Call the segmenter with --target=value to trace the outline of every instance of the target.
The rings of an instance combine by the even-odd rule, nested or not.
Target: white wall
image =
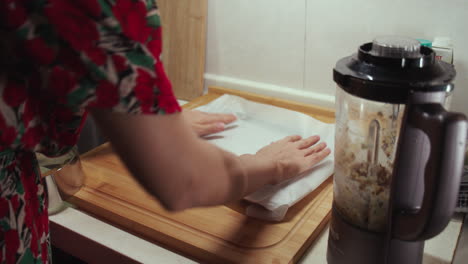
[[[451,108],[468,114],[468,73],[468,0],[285,0],[209,0],[208,21],[208,37],[206,75],[206,85],[220,85],[232,88],[251,91],[328,106],[333,106],[335,87],[332,77],[332,70],[337,60],[356,51],[359,45],[372,40],[375,36],[394,34],[430,39],[436,36],[447,36],[452,38],[455,49],[455,66],[457,70],[456,89]]]

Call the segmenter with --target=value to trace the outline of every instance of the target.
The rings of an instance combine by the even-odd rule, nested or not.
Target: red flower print
[[[171,113],[180,112],[181,109],[174,95],[171,84],[163,68],[163,65],[160,61],[155,64],[155,70],[158,77],[156,80],[156,84],[159,90],[159,93],[157,97],[159,105],[159,107],[167,113]]]
[[[72,121],[75,116],[74,114],[69,108],[61,106],[56,106],[52,115],[55,117],[53,121],[54,122],[61,124],[65,124],[71,121]]]
[[[8,200],[2,197],[0,197],[0,220],[9,214],[9,205]]]
[[[22,118],[25,126],[27,128],[29,124],[30,121],[32,121],[38,112],[39,105],[37,99],[33,98],[28,98],[26,101],[24,110]]]
[[[6,170],[10,173],[14,172],[16,168],[16,161],[13,161],[13,162],[9,164],[6,168]]]
[[[35,258],[38,256],[38,245],[39,247],[38,238],[38,232],[36,228],[30,228],[31,233],[31,237],[30,248],[32,253]],[[38,222],[34,221],[33,225],[34,225]]]
[[[180,106],[177,101],[175,97],[173,96],[158,95],[158,97],[159,107],[169,114],[172,113],[180,112],[181,110]]]
[[[131,39],[142,43],[146,42],[149,36],[151,30],[147,24],[146,18],[147,14],[147,10],[144,1],[121,0],[117,0],[115,5],[113,8],[113,12],[115,16],[120,23],[124,34]]]
[[[55,97],[59,98],[59,102],[65,102],[66,97],[71,90],[77,85],[77,81],[74,75],[60,67],[56,66],[52,70],[50,74],[49,81],[49,88],[52,92]]]
[[[49,119],[49,123],[47,129],[47,134],[51,139],[55,140],[55,141],[59,139],[57,129],[57,124],[54,119]]]
[[[4,89],[3,95],[3,99],[6,103],[12,107],[17,107],[23,102],[24,102],[27,96],[26,88],[23,84],[16,82],[14,82],[10,80],[7,84]]]
[[[97,47],[91,47],[86,50],[85,51],[86,54],[91,61],[98,65],[103,65],[106,61],[106,53],[101,49]]]
[[[119,95],[118,88],[107,80],[102,80],[96,89],[96,98],[97,96],[95,103],[90,106],[101,108],[109,108],[113,107],[119,103]]]
[[[48,222],[47,211],[44,212],[46,213],[42,212],[41,213],[36,215],[35,222],[37,233],[39,236],[39,238],[44,234],[48,231]],[[39,242],[37,246],[41,246],[39,244]]]
[[[134,89],[135,95],[141,104],[142,111],[145,113],[149,112],[154,103],[155,95],[154,97],[155,82],[155,78],[151,77],[149,73],[141,69],[137,70],[138,75]]]
[[[155,64],[155,71],[157,76],[158,76],[157,80],[157,84],[160,94],[169,95],[173,95],[172,85],[165,72],[163,64],[160,61]]]
[[[61,144],[69,146],[75,145],[77,142],[78,138],[78,134],[74,132],[69,132],[68,131],[60,133],[58,138]]]
[[[31,56],[37,64],[47,65],[52,63],[55,57],[55,51],[45,43],[42,39],[38,38],[34,38],[30,40],[26,40],[24,44],[25,45],[25,49],[29,56]]]
[[[24,224],[26,227],[31,229],[33,226],[34,219],[33,210],[35,210],[38,208],[33,208],[30,201],[31,200],[25,199],[25,203],[24,214],[25,212],[24,220]]]
[[[27,15],[22,2],[24,1],[12,0],[4,0],[0,1],[0,11],[1,17],[4,17],[8,26],[15,28],[17,28],[23,25],[27,18]]]
[[[118,73],[122,72],[128,68],[127,65],[127,60],[122,56],[113,54],[115,55],[112,56],[112,60],[114,64],[115,68],[117,72]]]
[[[0,149],[6,148],[11,146],[16,138],[17,137],[17,133],[15,128],[11,126],[8,126],[5,121],[2,114],[0,112]]]
[[[41,245],[42,250],[41,255],[42,259],[42,263],[49,263],[47,262],[48,258],[48,246],[47,242],[43,242]]]
[[[159,27],[155,29],[152,29],[151,37],[152,39],[147,45],[147,47],[152,54],[153,56],[156,60],[160,60],[160,56],[162,52],[162,29],[163,28]]]
[[[51,23],[55,26],[57,31],[62,38],[69,42],[72,47],[76,50],[85,52],[90,51],[92,54],[99,37],[99,33],[95,21],[89,18],[89,16],[85,13],[89,10],[85,10],[73,4],[76,1],[60,0],[50,0],[45,9],[45,13]],[[88,55],[90,58],[94,57]]]
[[[36,182],[36,176],[30,161],[32,158],[29,154],[25,154],[21,157],[20,166],[23,166],[20,177],[22,183],[24,187],[25,210],[25,214],[24,223],[32,232],[33,228],[36,232],[37,230],[35,223],[38,217],[39,202],[37,193],[38,191],[38,186]]]
[[[38,253],[38,239],[42,234],[38,232],[37,224],[39,220],[37,211],[39,208],[39,204],[37,198],[37,188],[35,190],[28,187],[33,183],[36,186],[33,175],[24,175],[23,172],[21,176],[24,186],[25,184],[25,197],[26,201],[24,221],[24,225],[29,229],[31,233],[31,237],[30,248],[33,256],[37,257]]]
[[[80,54],[69,49],[61,49],[59,55],[58,54],[58,59],[63,66],[65,68],[75,73],[77,77],[78,79],[86,74],[87,74],[87,70],[85,66],[80,58]]]
[[[87,111],[86,111],[82,114],[81,119],[79,126],[76,131],[76,134],[80,135],[82,130],[84,126],[89,112]]]
[[[44,135],[44,131],[42,127],[39,124],[39,126],[28,128],[22,137],[21,141],[26,149],[32,149],[38,144],[39,144]]]
[[[40,230],[40,233],[49,233],[49,221],[47,207],[46,205],[43,212],[42,211],[38,218],[38,223],[40,223],[40,228],[37,229]],[[46,204],[47,206],[47,203]]]
[[[15,128],[13,127],[8,127],[4,129],[1,132],[1,139],[0,137],[3,146],[8,147],[12,145],[17,136],[17,133]]]
[[[47,249],[47,244],[46,242],[42,243],[40,243],[40,238],[41,238],[43,234],[48,234],[49,232],[48,224],[49,222],[48,218],[47,209],[36,216],[35,223],[37,231],[37,239],[35,240],[36,244],[34,245],[35,249],[33,250],[32,246],[33,244],[31,242],[31,246],[33,254],[37,257],[39,252],[39,245],[41,248],[41,256],[43,260],[44,258],[44,252],[47,258],[48,247]],[[46,209],[48,208],[43,208]],[[45,263],[47,262],[42,262]]]
[[[97,1],[98,0],[81,0],[79,1],[70,1],[70,2],[83,10],[88,14],[96,18],[100,16],[101,12],[101,7]]]
[[[10,200],[11,203],[15,212],[18,210],[19,206],[19,197],[17,194],[13,196]]]
[[[34,154],[29,152],[25,152],[25,153],[17,156],[18,166],[22,168],[22,177],[28,177],[28,179],[32,179],[34,182],[34,168],[32,163],[31,162],[32,159]],[[25,185],[26,185],[24,181],[23,183]],[[28,176],[28,175],[32,175],[33,176]],[[36,189],[37,191],[37,187],[36,185]]]
[[[4,235],[6,250],[5,255],[6,253],[6,264],[15,263],[16,259],[16,255],[19,247],[19,235],[17,230],[9,229],[11,230],[6,231]]]

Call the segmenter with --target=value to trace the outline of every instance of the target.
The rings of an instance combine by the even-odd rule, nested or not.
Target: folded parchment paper
[[[254,154],[262,147],[287,136],[296,134],[306,137],[314,135],[320,135],[321,141],[325,141],[330,149],[334,150],[334,133],[335,125],[322,122],[304,114],[281,108],[249,101],[239,97],[230,95],[224,95],[219,98],[196,109],[201,111],[217,113],[232,113],[239,117],[237,121],[231,125],[224,131],[207,137],[210,142],[226,150],[239,155],[246,154]],[[276,185],[268,185],[244,198],[253,203],[247,209],[247,215],[266,220],[281,221],[289,208],[315,189],[333,173],[334,165],[333,152],[324,160],[315,166],[309,171],[297,177]]]

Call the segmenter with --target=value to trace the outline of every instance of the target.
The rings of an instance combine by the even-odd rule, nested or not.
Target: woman
[[[46,194],[34,153],[39,152],[51,156],[63,154],[75,145],[84,111],[89,111],[135,178],[169,210],[180,210],[191,207],[217,205],[238,199],[266,184],[273,184],[295,176],[314,165],[331,152],[323,143],[317,144],[318,136],[302,139],[298,136],[291,136],[266,146],[256,154],[238,156],[222,150],[200,139],[184,116],[172,92],[171,85],[164,72],[161,60],[161,29],[158,9],[154,0],[35,0],[1,0],[0,7],[1,55],[0,88],[0,257],[0,263],[48,263],[50,259]]]

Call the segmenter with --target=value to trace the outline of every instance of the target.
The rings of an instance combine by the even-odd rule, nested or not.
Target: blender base
[[[415,264],[422,263],[422,258],[424,241],[408,242],[397,240],[392,240],[390,246],[387,259],[386,254],[386,234],[367,231],[351,225],[345,221],[333,206],[327,252],[327,262],[330,264],[341,264],[345,263],[350,264]]]

